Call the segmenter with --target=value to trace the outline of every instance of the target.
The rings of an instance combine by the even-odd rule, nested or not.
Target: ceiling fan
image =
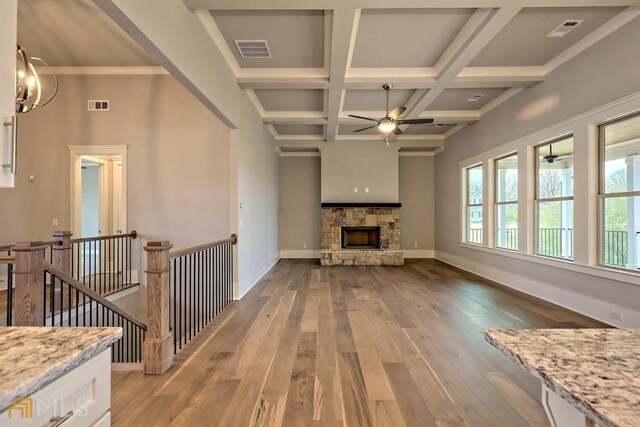
[[[549,145],[549,154],[542,157],[543,161],[550,164],[554,163],[558,161],[567,160],[571,159],[573,157],[567,156],[554,155],[552,151],[552,145]]]
[[[387,83],[381,87],[386,91],[386,113],[385,117],[378,119],[348,114],[349,117],[351,117],[376,122],[377,124],[356,130],[353,132],[361,132],[376,127],[384,134],[388,143],[388,138],[391,133],[398,135],[402,134],[404,132],[397,126],[404,124],[429,124],[435,121],[432,119],[399,119],[398,117],[404,113],[407,107],[401,105],[396,107],[390,112],[389,109],[389,93],[393,86]]]

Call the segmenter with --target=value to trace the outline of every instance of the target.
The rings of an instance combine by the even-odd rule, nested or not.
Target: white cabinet
[[[0,188],[14,186],[14,176],[11,165],[15,157],[15,147],[13,137],[14,127],[4,123],[12,123],[15,112],[15,83],[16,61],[17,27],[17,0],[0,0],[0,7]]]
[[[107,349],[55,380],[29,397],[22,401],[24,406],[22,412],[14,405],[0,414],[0,425],[16,427],[53,427],[110,426],[110,400],[111,348]]]

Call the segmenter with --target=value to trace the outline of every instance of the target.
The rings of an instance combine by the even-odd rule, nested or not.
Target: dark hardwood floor
[[[554,305],[485,281],[434,260],[409,260],[404,267],[321,267],[317,260],[282,260],[240,301],[235,302],[178,356],[176,365],[164,376],[145,376],[138,371],[112,373],[112,422],[120,426],[433,426],[548,426],[547,418],[540,405],[540,384],[483,340],[486,328],[535,328],[602,327],[606,325]]]

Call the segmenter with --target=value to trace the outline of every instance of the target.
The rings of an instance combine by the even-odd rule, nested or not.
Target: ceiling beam
[[[267,3],[263,0],[182,0],[186,7],[192,10],[288,10],[320,10],[335,9],[343,6],[346,2],[353,8],[364,9],[394,9],[455,8],[496,8],[513,6],[528,7],[572,7],[603,6],[603,0],[472,0],[430,0],[426,6],[424,0],[398,0],[394,1],[382,0],[351,0],[347,2],[340,0],[271,0]],[[606,6],[629,6],[633,0],[606,0]]]
[[[268,124],[323,124],[327,124],[327,119],[324,112],[304,111],[303,112],[297,111],[292,111],[288,112],[284,111],[278,111],[276,112],[265,112],[262,116],[263,123]]]
[[[343,86],[347,69],[349,68],[359,22],[361,10],[344,6],[333,10],[333,17],[331,49],[329,72],[330,85],[327,97],[327,121],[326,132],[327,142],[331,142],[335,141],[338,129],[338,118],[344,99],[344,93]]]

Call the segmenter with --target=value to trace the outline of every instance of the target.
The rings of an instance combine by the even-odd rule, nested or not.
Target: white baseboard
[[[567,290],[549,283],[543,282],[514,273],[502,270],[486,263],[480,263],[461,257],[439,251],[435,251],[435,258],[441,261],[504,286],[544,300],[592,318],[617,327],[640,327],[640,312],[592,297]],[[621,313],[624,321],[620,322],[611,319],[609,315],[612,309]]]
[[[241,292],[241,288],[239,282],[238,284],[237,293],[234,287],[234,299],[240,299],[260,281],[265,274],[273,268],[280,258],[278,253],[276,253],[276,256],[269,260],[264,263],[261,267],[256,269],[249,275],[250,279],[248,280],[249,286],[246,287],[244,292]]]
[[[405,259],[420,258],[434,258],[435,256],[435,251],[431,249],[403,249]]]
[[[306,249],[301,250],[280,250],[279,253],[280,258],[294,258],[305,259],[320,258],[320,250]]]

